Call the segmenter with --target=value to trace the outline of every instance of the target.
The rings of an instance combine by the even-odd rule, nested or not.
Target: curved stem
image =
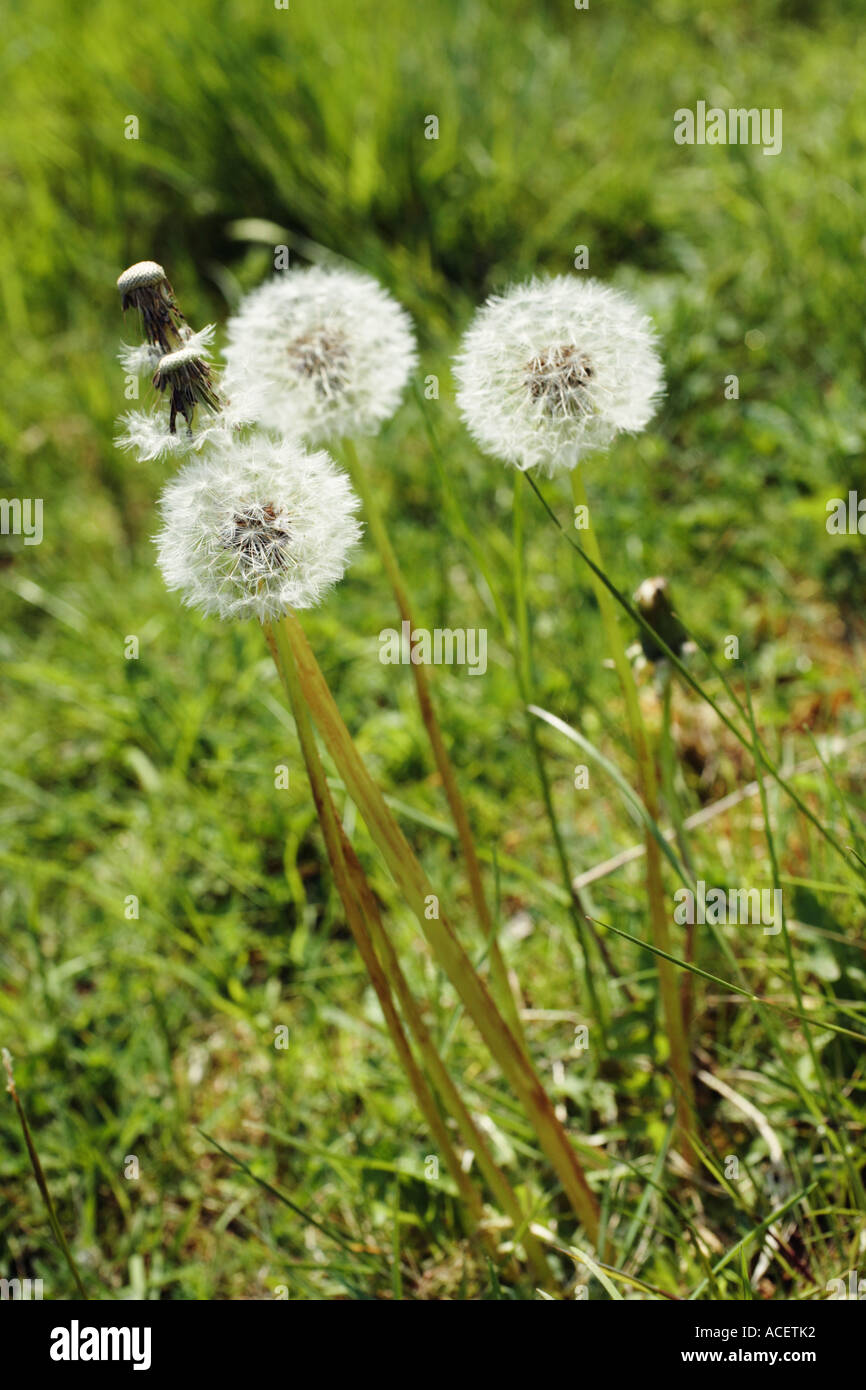
[[[304,696],[321,734],[349,792],[401,891],[412,909],[436,959],[444,969],[490,1051],[524,1107],[539,1142],[560,1179],[569,1202],[594,1244],[599,1241],[599,1207],[579,1160],[524,1049],[497,1008],[446,917],[440,911],[439,898],[357,752],[295,614],[289,612],[283,620],[294,655]]]
[[[309,781],[330,862],[349,926],[378,999],[398,1056],[412,1087],[422,1113],[439,1145],[447,1168],[476,1227],[482,1224],[483,1212],[480,1197],[461,1165],[428,1084],[416,1062],[397,1013],[387,981],[372,945],[361,908],[347,870],[336,813],[325,778],[308,711],[298,681],[294,660],[282,629],[266,624],[265,635],[279,674],[288,694]]]
[[[491,915],[484,890],[480,865],[466,808],[433,705],[429,670],[424,663],[412,661],[411,666],[420,712],[456,829],[466,867],[474,909],[489,949],[491,978],[496,996],[518,1038],[524,1042],[518,1006],[496,935],[496,925]],[[393,592],[402,620],[414,628],[411,606],[403,575],[373,489],[369,484],[353,442],[346,438],[343,447],[354,484],[364,504],[368,524]]]

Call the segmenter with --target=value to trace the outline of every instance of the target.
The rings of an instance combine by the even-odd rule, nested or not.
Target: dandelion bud
[[[169,589],[181,591],[184,603],[225,619],[257,617],[261,621],[278,617],[288,610],[313,607],[342,576],[361,533],[355,515],[360,505],[347,477],[324,451],[308,454],[296,443],[256,435],[243,443],[224,441],[184,468],[165,487],[160,502],[163,526],[156,538],[157,561]]]
[[[659,576],[644,580],[634,595],[635,604],[646,621],[676,656],[680,656],[693,645],[688,640],[687,632],[674,611],[668,583],[664,577]],[[646,630],[641,627],[640,644],[646,660],[653,663],[666,659],[667,655]]]
[[[341,435],[372,434],[395,412],[416,358],[414,336],[408,315],[375,280],[352,271],[314,267],[282,274],[251,293],[242,303],[237,314],[229,320],[223,386],[234,407],[245,418],[316,444]]]
[[[626,296],[595,281],[563,276],[514,287],[501,296],[492,296],[473,319],[455,363],[458,404],[467,426],[481,448],[524,471],[536,466],[548,474],[575,467],[584,453],[607,448],[618,433],[642,431],[653,415],[664,379],[652,327]]]
[[[170,408],[169,431],[173,435],[176,431],[176,416],[182,414],[191,432],[195,408],[199,404],[215,413],[220,409],[220,402],[212,382],[209,367],[200,349],[195,346],[185,346],[161,357],[153,377],[153,385],[159,391],[170,390]]]
[[[154,261],[143,261],[130,266],[118,277],[117,284],[123,311],[130,307],[138,309],[141,314],[146,341],[160,348],[163,354],[168,353],[181,342],[184,319],[176,303],[172,289],[161,266]]]

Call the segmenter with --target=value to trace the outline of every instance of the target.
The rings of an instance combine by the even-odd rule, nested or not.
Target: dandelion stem
[[[483,1227],[483,1210],[478,1193],[455,1152],[424,1075],[417,1066],[393,1003],[395,995],[435,1088],[456,1123],[463,1143],[476,1155],[480,1171],[501,1208],[514,1224],[515,1241],[522,1239],[535,1276],[547,1283],[551,1275],[541,1243],[526,1229],[529,1223],[509,1182],[493,1158],[490,1148],[457,1090],[434,1043],[382,921],[378,905],[356,853],[336,813],[312,729],[309,712],[300,689],[295,662],[283,628],[266,627],[266,637],[292,707],[304,759],[332,868],[355,940],[382,1007],[399,1056],[430,1128],[442,1151],[444,1161],[477,1227]],[[495,1238],[485,1235],[495,1254]]]
[[[672,729],[672,707],[673,671],[668,661],[662,661],[658,667],[662,686],[662,725],[659,746],[662,790],[672,824],[677,845],[683,865],[690,878],[695,878],[688,844],[684,821],[675,784],[676,763]],[[693,977],[686,971],[680,981],[680,1003],[685,1031],[687,1035],[693,1014]],[[685,960],[692,962],[694,947],[694,924],[689,922],[686,926],[683,954]]]
[[[390,988],[368,933],[364,909],[348,872],[337,816],[325,778],[307,707],[300,689],[294,660],[283,629],[266,623],[265,635],[279,674],[287,692],[312,793],[333,873],[346,914],[347,921],[378,999],[398,1056],[415,1094],[420,1108],[441,1151],[444,1161],[476,1228],[482,1224],[483,1212],[480,1196],[462,1168],[429,1086],[415,1059],[396,1010]]]
[[[493,1158],[490,1148],[457,1090],[431,1037],[420,1008],[412,995],[381,917],[377,903],[356,854],[341,825],[340,836],[350,876],[364,908],[372,937],[389,981],[425,1061],[433,1083],[443,1103],[455,1121],[464,1144],[475,1154],[482,1174],[498,1204],[515,1226],[515,1240],[522,1239],[536,1276],[547,1282],[550,1274],[541,1243],[527,1229],[528,1221],[509,1182]]]
[[[513,512],[513,540],[515,623],[516,633],[515,666],[529,741],[560,870],[584,959],[586,981],[592,1009],[602,1028],[606,1026],[606,1013],[602,1008],[595,981],[591,951],[591,931],[585,909],[574,886],[574,879],[553,804],[552,792],[536,723],[528,709],[533,700],[532,684],[531,630],[525,580],[524,512],[525,475],[517,470],[515,477]]]
[[[591,580],[600,610],[607,643],[623,691],[630,734],[637,763],[639,791],[649,816],[657,822],[659,814],[657,779],[645,727],[642,718],[633,674],[621,636],[616,608],[608,590],[591,568]],[[689,1163],[696,1162],[691,1139],[693,1096],[687,1039],[675,970],[664,956],[657,956],[659,989],[670,1051],[671,1069],[675,1083],[680,1152]],[[670,954],[670,935],[662,875],[660,849],[652,832],[646,828],[647,893],[653,942],[660,951]],[[571,472],[574,505],[585,509],[589,524],[581,533],[586,553],[597,568],[603,570],[602,557],[586,496],[582,468],[578,465]]]
[[[492,917],[484,890],[480,864],[466,807],[433,705],[430,675],[424,662],[412,662],[411,666],[420,711],[436,765],[454,822],[466,867],[474,909],[489,949],[491,979],[496,996],[519,1040],[525,1042],[514,990],[496,935],[496,924]],[[369,527],[391,586],[402,620],[410,624],[410,632],[414,627],[411,606],[404,578],[373,489],[370,485],[352,440],[345,439],[344,449],[352,479],[363,502]]]
[[[599,1230],[598,1206],[579,1161],[545,1091],[524,1050],[493,1001],[482,978],[477,973],[446,917],[439,912],[439,899],[361,759],[344,724],[297,618],[289,611],[283,620],[297,665],[301,686],[311,713],[350,794],[359,809],[394,878],[411,907],[436,958],[448,976],[489,1049],[523,1105],[540,1144],[559,1177],[570,1204],[593,1242],[597,1242]]]
[[[11,1096],[18,1116],[31,1165],[41,1195],[46,1208],[51,1228],[73,1278],[78,1293],[82,1300],[89,1301],[77,1267],[58,1219],[45,1176],[31,1134],[24,1110],[16,1089],[10,1053],[4,1048],[2,1052],[2,1058],[7,1078],[6,1090]]]

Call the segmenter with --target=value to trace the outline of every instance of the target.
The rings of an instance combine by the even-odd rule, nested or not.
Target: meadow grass
[[[852,99],[866,54],[856,7],[684,1],[575,12],[563,4],[353,3],[275,11],[246,0],[130,9],[100,0],[82,18],[39,0],[12,0],[5,23],[2,197],[8,230],[0,255],[4,325],[3,495],[44,498],[44,542],[0,541],[4,750],[0,820],[0,1029],[61,1228],[91,1298],[536,1298],[531,1277],[495,1269],[466,1238],[451,1179],[429,1176],[430,1143],[349,932],[330,873],[291,717],[257,625],[223,627],[182,611],[153,566],[154,503],[167,469],[133,463],[112,448],[115,417],[127,407],[115,349],[137,331],[120,318],[113,280],[130,260],[153,256],[165,264],[191,323],[219,320],[268,271],[277,242],[299,257],[339,254],[380,278],[415,315],[423,353],[415,390],[379,439],[360,447],[424,626],[488,628],[488,672],[477,680],[447,666],[434,671],[436,706],[472,821],[506,964],[520,976],[527,1043],[600,1201],[610,1282],[627,1296],[822,1298],[828,1280],[863,1266],[864,974],[863,889],[863,538],[827,535],[825,502],[863,483],[863,312],[852,287],[863,261],[865,109]],[[712,884],[783,888],[787,929],[696,928],[693,1043],[701,1169],[687,1182],[675,1153],[672,1087],[640,858],[581,890],[617,977],[589,945],[608,1017],[580,1051],[574,1029],[593,1020],[583,955],[542,801],[513,660],[512,477],[476,452],[457,419],[447,360],[483,295],[529,274],[568,272],[577,243],[590,246],[591,272],[629,291],[652,313],[661,337],[669,393],[651,429],[587,464],[585,483],[614,583],[628,596],[648,574],[667,575],[683,618],[733,688],[699,656],[693,672],[745,736],[738,740],[679,679],[672,695],[679,818],[686,820],[755,777],[754,727],[815,821],[775,785],[687,832],[694,875]],[[568,864],[581,875],[643,840],[642,821],[614,771],[634,782],[625,714],[588,571],[534,495],[525,496],[524,581],[532,628],[532,703],[580,731],[589,753],[542,720],[538,729]],[[348,578],[305,625],[350,731],[471,951],[480,952],[465,872],[406,669],[379,664],[379,631],[394,625],[392,592],[369,538]],[[327,760],[335,803],[392,928],[410,986],[430,997],[432,1035],[524,1209],[568,1252],[575,1224],[518,1107],[426,948]],[[2,1274],[44,1278],[46,1298],[74,1298],[75,1284],[50,1227],[11,1102],[0,1108]],[[784,109],[784,153],[674,146],[673,111],[698,99]],[[557,1254],[561,1290],[612,1296],[597,1269]],[[786,1240],[753,1290],[749,1282],[770,1223]],[[645,676],[640,697],[651,736],[660,737],[664,701]],[[573,500],[563,479],[538,487],[567,529]],[[439,140],[424,141],[426,114],[439,115]],[[678,876],[662,861],[671,914]],[[575,764],[589,765],[589,789],[574,789]],[[123,139],[128,114],[140,118],[140,139]],[[723,398],[728,374],[739,376],[739,401]],[[729,634],[739,636],[739,662],[722,655]]]

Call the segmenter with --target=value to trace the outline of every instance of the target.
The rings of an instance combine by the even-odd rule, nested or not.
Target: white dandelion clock
[[[315,444],[342,436],[373,434],[395,413],[417,357],[411,321],[405,310],[372,278],[349,270],[314,267],[282,274],[249,294],[229,322],[223,388],[234,408],[267,428],[300,436]]]
[[[159,503],[163,524],[156,538],[157,561],[169,590],[179,590],[185,604],[222,619],[275,619],[290,609],[312,608],[341,577],[362,531],[356,518],[359,502],[346,475],[324,451],[308,454],[298,444],[258,435],[244,443],[224,444],[187,465],[166,485]]]
[[[467,427],[481,448],[524,471],[535,466],[547,474],[574,468],[584,454],[607,448],[618,433],[637,433],[647,426],[654,413],[663,388],[663,371],[651,323],[625,295],[595,281],[563,276],[547,280],[535,280],[490,298],[477,313],[464,338],[453,370],[458,384],[457,401]]]

